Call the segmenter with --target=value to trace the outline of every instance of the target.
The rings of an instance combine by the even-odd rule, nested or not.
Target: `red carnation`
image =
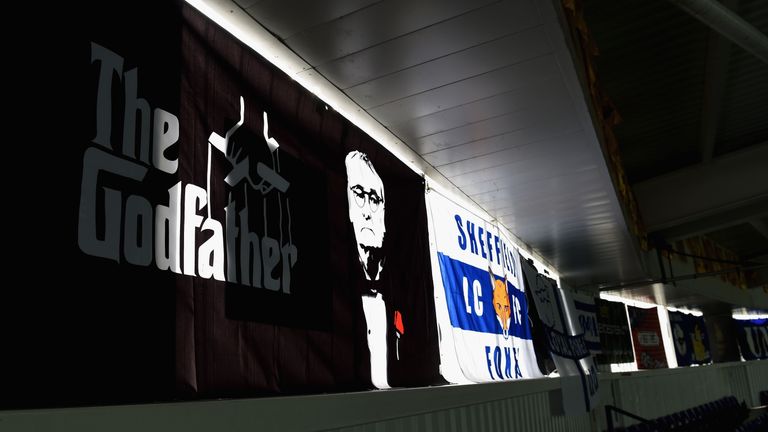
[[[399,311],[395,311],[394,320],[394,324],[399,336],[404,334],[404,327],[402,318],[402,314]]]

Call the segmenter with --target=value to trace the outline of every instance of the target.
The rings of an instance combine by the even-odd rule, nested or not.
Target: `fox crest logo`
[[[511,313],[509,295],[506,288],[507,284],[506,276],[503,281],[495,278],[489,268],[489,271],[493,289],[493,304],[497,319],[502,327],[502,334],[506,340],[509,336],[509,329],[511,317]]]

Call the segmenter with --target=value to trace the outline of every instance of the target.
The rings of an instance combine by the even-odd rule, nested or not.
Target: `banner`
[[[528,316],[531,327],[533,345],[540,372],[544,375],[549,375],[557,369],[549,350],[549,343],[548,332],[546,327],[540,319],[533,293],[535,286],[531,286],[528,278],[523,277],[524,287],[529,311]],[[533,282],[536,282],[534,278]]]
[[[29,103],[28,109],[17,105],[18,110],[31,113],[28,126],[14,122],[29,138],[30,145],[19,146],[18,154],[5,155],[23,172],[17,177],[24,187],[10,188],[8,202],[23,212],[9,231],[14,250],[7,265],[27,282],[4,290],[4,317],[10,338],[3,335],[4,376],[0,380],[0,407],[32,408],[170,400],[174,398],[174,358],[175,274],[132,263],[145,260],[149,229],[154,230],[154,222],[147,219],[147,203],[132,195],[149,190],[158,170],[151,167],[151,146],[142,151],[142,144],[151,142],[153,124],[144,117],[155,109],[158,132],[155,137],[157,146],[174,132],[159,129],[166,112],[179,113],[181,14],[177,2],[132,2],[128,3],[80,2],[51,9],[43,26],[54,35],[38,50],[25,49],[22,87],[32,89],[37,96],[18,98]],[[94,217],[80,205],[83,194],[95,198],[95,207],[101,211]],[[138,108],[130,96],[138,79],[137,95],[151,103],[151,109]],[[85,165],[86,157],[120,173],[88,170]],[[134,138],[138,157],[129,159],[122,150],[129,147]],[[80,243],[102,252],[103,258],[84,253]],[[123,63],[98,47],[121,53]],[[143,175],[143,186],[129,178]],[[138,114],[124,116],[126,106]],[[157,188],[158,199],[168,191]],[[123,127],[132,120],[137,128]],[[108,229],[118,234],[103,236]],[[111,128],[103,128],[110,117]],[[118,218],[126,224],[114,224]],[[79,233],[87,234],[80,242]]]
[[[585,342],[592,355],[598,354],[602,352],[598,328],[596,300],[593,296],[586,295],[574,292],[569,293],[573,297],[574,309],[576,315],[576,319],[584,336]]]
[[[638,369],[649,369],[664,368],[668,367],[665,353],[657,310],[656,308],[644,309],[628,306],[628,309],[633,342],[636,358],[636,362]]]
[[[596,300],[597,310],[597,316],[602,352],[597,357],[598,364],[613,364],[634,362],[634,357],[629,324],[627,318],[626,306],[622,303],[608,301],[600,299]]]
[[[745,360],[768,359],[768,319],[756,319],[752,320],[734,320],[737,330],[739,346],[742,356]]]
[[[707,331],[711,356],[714,363],[718,363],[740,361],[742,358],[740,351],[738,322],[732,318],[732,309],[729,305],[725,304],[704,309],[705,322],[707,327]]]
[[[29,389],[51,388],[43,394],[18,395],[15,406],[70,405],[333,391],[441,384],[438,343],[423,179],[375,141],[274,66],[186,4],[177,2],[94,7],[98,17],[80,28],[84,35],[69,46],[59,85],[74,93],[56,115],[66,119],[66,127],[56,128],[55,140],[43,139],[50,165],[35,166],[56,191],[29,208],[30,214],[48,217],[45,244],[45,262],[39,260],[35,284],[54,288],[39,295],[56,306],[39,307],[35,315],[47,329],[35,343],[47,347],[19,370]]]
[[[669,317],[670,323],[677,361],[679,366],[689,366],[693,364],[704,364],[712,361],[709,345],[709,341],[705,322],[703,317],[679,312],[669,312]]]
[[[207,272],[180,280],[177,297],[177,322],[178,384],[207,394],[255,389],[279,392],[373,387],[420,386],[439,383],[439,350],[431,279],[426,210],[423,179],[383,147],[275,67],[190,7],[185,7],[182,40],[182,93],[180,149],[181,185],[198,190],[195,205],[185,198],[184,211],[200,229],[184,226],[184,235],[197,243],[206,269],[209,249],[221,251],[227,259],[210,278]],[[219,242],[207,248],[207,240],[218,238]]]
[[[440,345],[442,375],[450,382],[483,382],[540,377],[531,338],[531,329],[527,318],[528,309],[520,268],[518,252],[504,232],[494,225],[478,217],[431,189],[427,195],[432,236],[435,245],[433,269],[437,315],[442,337]]]
[[[549,349],[561,378],[564,412],[568,415],[577,415],[593,409],[599,401],[599,382],[596,366],[587,346],[580,324],[574,319],[576,315],[573,300],[558,287],[555,281],[537,272],[533,264],[521,259],[524,277],[528,280],[528,285],[533,287],[533,295],[539,316],[546,330]]]

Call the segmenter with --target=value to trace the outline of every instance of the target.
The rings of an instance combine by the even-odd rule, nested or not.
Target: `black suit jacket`
[[[367,294],[371,295],[375,291],[381,293],[386,307],[386,330],[387,352],[388,384],[392,387],[406,387],[423,386],[446,383],[439,375],[439,348],[433,296],[416,285],[403,281],[395,270],[398,259],[388,260],[378,281],[369,281],[364,278],[361,264],[357,262],[354,276],[356,289],[352,300],[355,313],[355,332],[356,372],[361,381],[371,384],[370,355],[367,337],[367,327],[362,302],[363,295]],[[398,336],[395,320],[396,312],[401,316],[403,333]]]

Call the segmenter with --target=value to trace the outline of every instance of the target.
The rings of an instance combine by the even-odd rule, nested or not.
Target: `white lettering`
[[[196,247],[195,236],[196,230],[200,227],[203,221],[203,217],[198,215],[197,211],[202,210],[207,204],[207,197],[205,189],[199,187],[193,184],[189,184],[185,186],[184,209],[184,232],[183,239],[184,243],[183,266],[184,274],[191,276],[195,276],[195,251]]]
[[[146,197],[139,194],[127,194],[122,190],[125,180],[143,183],[151,165],[162,173],[172,174],[178,171],[179,157],[172,158],[168,151],[178,141],[180,126],[177,116],[158,108],[153,111],[149,102],[139,96],[138,68],[123,73],[123,58],[96,44],[91,44],[91,62],[99,65],[96,118],[96,135],[92,140],[94,145],[84,152],[78,223],[78,245],[85,254],[140,266],[151,266],[153,258],[158,269],[186,275],[237,283],[239,273],[242,284],[291,294],[291,272],[297,261],[298,249],[292,242],[284,243],[282,228],[277,240],[268,235],[266,208],[264,214],[265,233],[260,237],[248,229],[248,199],[238,211],[238,204],[230,195],[225,208],[226,224],[210,217],[210,197],[207,190],[194,184],[176,183],[168,189],[168,203],[153,203]],[[122,115],[122,149],[115,149],[111,141],[113,119]],[[289,182],[271,170],[273,180],[282,181],[272,193],[285,194]],[[123,95],[113,100],[112,94],[117,81],[112,78],[116,75],[123,83]],[[240,122],[227,134],[227,138],[244,122],[244,102],[241,97]],[[252,193],[266,195],[272,188],[256,187],[251,183]],[[207,219],[200,213],[207,205],[209,210]],[[271,147],[277,142],[265,135]],[[116,106],[121,99],[124,103],[123,107]],[[265,134],[267,129],[265,111],[264,116]],[[113,184],[115,177],[123,180]],[[198,234],[202,243],[198,248]]]
[[[169,198],[169,206],[159,205],[156,206],[155,215],[155,263],[159,270],[169,270],[180,275],[181,271],[181,244],[179,224],[181,220],[181,210],[180,206],[182,191],[182,183],[179,182],[168,190]]]
[[[211,231],[212,235],[200,247],[198,254],[199,277],[207,279],[212,277],[217,280],[224,281],[224,243],[222,229],[222,225],[217,221],[211,218],[207,218],[202,225],[202,231]]]
[[[464,297],[466,313],[471,314],[472,313],[472,309],[470,305],[469,298],[469,293],[468,289],[469,289],[468,281],[466,277],[463,277],[463,281],[462,281]]]
[[[480,299],[482,296],[482,286],[478,280],[473,280],[474,301],[474,305],[475,311],[477,316],[483,316],[483,305]]]
[[[170,174],[176,173],[178,166],[178,159],[171,160],[167,158],[165,151],[179,139],[179,125],[178,118],[174,115],[157,107],[154,111],[153,140],[153,151],[152,162],[154,166],[160,170]]]

